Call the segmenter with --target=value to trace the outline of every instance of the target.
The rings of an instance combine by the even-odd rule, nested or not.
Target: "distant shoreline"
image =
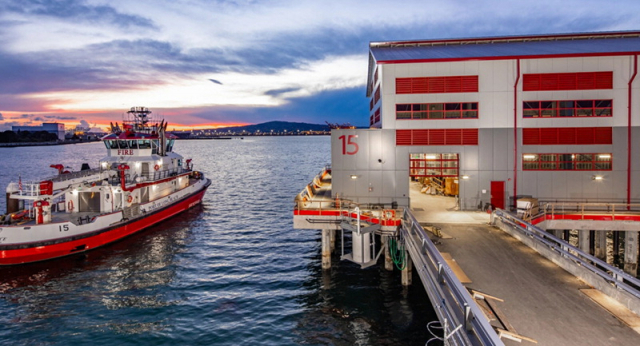
[[[64,145],[77,144],[97,142],[101,140],[96,140],[68,141],[56,142],[24,142],[4,143],[0,143],[0,148],[28,147],[35,146],[47,146]]]

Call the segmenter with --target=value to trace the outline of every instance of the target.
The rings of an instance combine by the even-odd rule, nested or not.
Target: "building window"
[[[458,76],[436,77],[396,78],[396,94],[408,94],[431,93],[447,93],[470,92],[478,92],[478,75],[474,76]]]
[[[612,116],[612,100],[567,100],[563,101],[523,101],[523,118],[572,117],[608,117]]]
[[[523,154],[522,159],[523,170],[565,170],[588,171],[607,171],[612,170],[612,156],[610,153],[590,154],[581,153],[579,154],[538,154]]]
[[[583,90],[606,89],[612,89],[613,85],[613,74],[610,70],[606,72],[589,72],[567,73],[526,74],[523,75],[523,91],[543,91],[566,90]]]
[[[478,102],[473,102],[469,103],[441,103],[419,104],[396,104],[396,119],[402,120],[415,119],[421,120],[426,119],[461,119],[465,118],[474,119],[478,118]]]
[[[418,154],[411,154],[410,159],[410,177],[458,177],[458,171],[459,163],[458,154],[429,154],[422,153]]]
[[[612,144],[612,127],[579,127],[575,128],[569,127],[564,127],[560,128],[524,128],[522,131],[522,145],[586,145],[601,144],[608,145]]]

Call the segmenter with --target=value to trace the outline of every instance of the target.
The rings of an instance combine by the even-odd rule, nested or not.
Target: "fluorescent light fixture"
[[[470,178],[471,177],[467,175],[463,175],[460,177],[464,180],[466,180]]]
[[[350,175],[350,178],[353,180],[357,179],[359,177],[356,175]]]
[[[593,178],[591,179],[598,181],[603,180],[603,176],[599,175],[595,175],[591,177]]]
[[[523,158],[526,159],[535,159],[536,157],[536,155],[532,154],[527,154],[523,155]]]
[[[428,154],[424,157],[427,159],[436,159],[436,155],[434,154]]]
[[[599,154],[598,157],[600,158],[604,158],[602,159],[607,158],[607,159],[612,157],[611,156],[610,154],[609,154]]]

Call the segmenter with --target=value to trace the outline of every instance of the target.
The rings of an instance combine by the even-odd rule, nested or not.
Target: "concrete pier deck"
[[[455,212],[455,199],[441,196],[427,196],[420,193],[418,184],[411,184],[411,207],[420,224],[428,224],[440,227],[444,233],[451,237],[433,239],[441,253],[448,253],[471,281],[466,287],[505,300],[495,303],[518,334],[534,339],[541,345],[640,345],[640,335],[590,299],[579,290],[592,288],[506,233],[488,225],[490,215],[485,212]],[[503,339],[505,345],[518,345],[515,341]]]

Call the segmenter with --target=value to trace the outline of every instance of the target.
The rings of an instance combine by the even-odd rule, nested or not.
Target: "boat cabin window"
[[[129,140],[128,142],[127,140],[129,148],[132,149],[138,149],[138,145],[137,140]]]
[[[159,143],[158,145],[158,140],[153,140],[151,141],[152,145],[151,147],[152,149],[152,154],[156,154],[158,153],[158,149]]]
[[[116,140],[105,140],[104,142],[107,149],[118,149],[118,145]]]
[[[166,152],[172,152],[173,144],[174,146],[175,139],[171,139],[167,140],[167,145]]]
[[[150,149],[151,147],[150,141],[148,140],[138,140],[138,145],[139,149]]]
[[[118,145],[120,149],[129,149],[128,142],[129,141],[123,140],[118,140]]]

